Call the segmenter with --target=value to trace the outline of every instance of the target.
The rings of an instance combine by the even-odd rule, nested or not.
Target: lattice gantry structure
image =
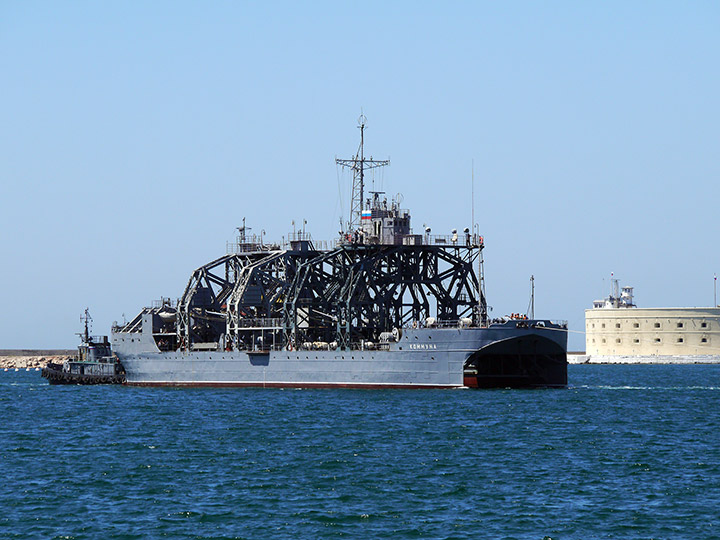
[[[227,254],[195,270],[176,306],[167,303],[144,310],[131,324],[135,329],[141,322],[143,313],[152,315],[153,333],[160,350],[242,350],[249,351],[310,348],[347,349],[371,347],[404,327],[437,324],[487,325],[487,308],[482,285],[482,261],[483,239],[466,227],[463,232],[431,236],[429,227],[421,234],[412,233],[410,212],[400,207],[400,201],[386,199],[383,192],[372,191],[365,197],[364,184],[365,170],[386,165],[390,162],[368,159],[363,154],[365,118],[360,116],[361,144],[353,159],[335,161],[353,172],[353,199],[348,227],[331,248],[317,249],[310,236],[303,232],[293,232],[282,245],[264,243],[262,235],[248,235],[244,222],[236,243],[229,245]]]
[[[480,326],[487,322],[486,305],[475,270],[483,244],[470,240],[462,244],[385,245],[341,242],[334,249],[316,250],[308,236],[290,242],[286,249],[263,250],[259,245],[244,244],[242,252],[225,255],[194,271],[176,308],[176,345],[182,350],[255,350],[318,347],[350,349],[381,341],[383,332],[434,322],[460,322]]]

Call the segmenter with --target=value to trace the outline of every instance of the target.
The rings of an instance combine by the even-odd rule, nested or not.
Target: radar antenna
[[[373,160],[371,156],[368,160],[364,156],[364,131],[367,119],[362,113],[358,119],[358,127],[361,131],[361,139],[358,151],[354,157],[350,159],[336,159],[336,164],[349,168],[353,171],[353,180],[352,199],[350,207],[350,231],[358,229],[360,225],[363,206],[364,194],[364,174],[366,170],[389,165],[390,160]]]

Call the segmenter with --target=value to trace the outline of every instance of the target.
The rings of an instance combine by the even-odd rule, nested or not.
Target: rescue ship
[[[476,226],[444,235],[431,234],[430,227],[414,234],[410,214],[398,198],[388,200],[383,192],[364,190],[367,171],[390,164],[386,161],[364,157],[365,117],[360,116],[360,147],[351,159],[337,159],[337,165],[353,171],[351,216],[334,242],[316,242],[303,230],[290,233],[286,242],[272,243],[250,233],[243,223],[235,243],[228,244],[225,254],[194,270],[179,300],[163,299],[143,309],[130,322],[112,327],[112,347],[125,369],[127,384],[154,386],[350,387],[363,388],[562,387],[567,384],[567,323],[516,316],[489,320],[483,280],[483,239]]]

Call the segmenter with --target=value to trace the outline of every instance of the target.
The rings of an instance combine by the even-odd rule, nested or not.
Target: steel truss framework
[[[483,246],[376,246],[347,244],[330,251],[316,251],[310,242],[297,242],[290,250],[260,251],[227,255],[198,268],[192,275],[178,304],[177,327],[178,346],[182,349],[191,348],[194,343],[216,342],[228,349],[267,348],[270,338],[275,347],[301,347],[307,342],[334,343],[342,349],[351,348],[364,341],[378,342],[381,333],[415,324],[423,324],[429,316],[444,321],[456,321],[467,316],[476,325],[484,325],[487,319],[486,302],[478,287],[478,276],[473,269]]]

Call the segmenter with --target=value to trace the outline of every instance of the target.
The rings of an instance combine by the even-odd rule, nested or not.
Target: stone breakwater
[[[61,364],[70,358],[74,358],[74,351],[66,350],[35,351],[31,350],[23,350],[19,351],[9,350],[0,350],[0,370],[9,369],[32,369],[45,367],[50,363]]]

